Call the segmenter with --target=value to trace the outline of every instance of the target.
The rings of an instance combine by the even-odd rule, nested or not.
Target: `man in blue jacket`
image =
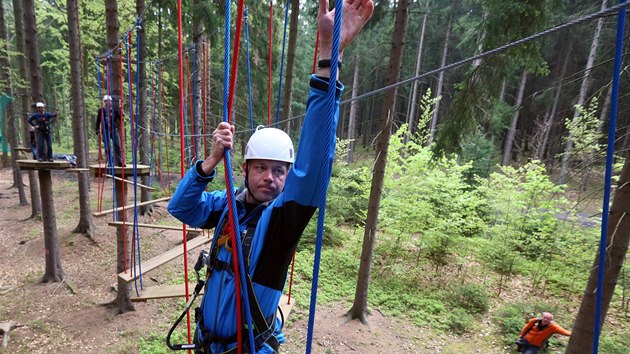
[[[318,20],[320,34],[319,65],[317,73],[311,77],[306,115],[300,139],[300,150],[296,157],[290,137],[281,130],[273,128],[259,128],[248,141],[242,166],[246,189],[236,196],[237,210],[246,267],[256,301],[250,301],[252,316],[259,313],[264,323],[256,322],[256,353],[274,353],[284,341],[281,322],[276,320],[276,311],[282,292],[291,258],[303,231],[320,202],[320,187],[330,179],[330,170],[323,167],[333,163],[339,101],[344,86],[337,81],[333,126],[329,127],[326,121],[329,105],[326,97],[330,72],[334,11],[328,11],[328,0],[320,0]],[[234,127],[225,122],[219,124],[212,135],[213,144],[210,156],[194,165],[179,184],[168,206],[169,212],[179,220],[193,227],[216,228],[209,256],[206,262],[209,276],[200,307],[196,313],[197,328],[194,341],[201,346],[200,352],[213,353],[236,352],[237,318],[235,308],[235,292],[231,248],[228,238],[227,221],[227,191],[205,192],[206,186],[216,175],[215,168],[223,158],[225,149],[233,149]],[[343,0],[343,18],[339,54],[340,62],[345,47],[351,43],[372,15],[374,7],[372,0]],[[246,343],[242,349],[249,350]]]
[[[50,125],[57,116],[56,113],[45,112],[45,104],[42,102],[36,102],[36,108],[37,112],[33,113],[28,119],[28,123],[35,128],[35,134],[37,141],[37,159],[40,163],[46,159],[51,162],[53,161],[52,140],[52,134]],[[44,151],[44,146],[46,146],[46,154]]]

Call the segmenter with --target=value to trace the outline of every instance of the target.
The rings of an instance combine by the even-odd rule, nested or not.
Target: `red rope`
[[[185,171],[184,154],[184,103],[184,84],[183,59],[182,36],[182,0],[178,0],[178,7],[177,11],[178,21],[178,64],[179,86],[179,105],[180,127],[180,171],[181,177],[183,180]],[[188,272],[188,266],[186,236],[186,225],[182,223],[183,241],[184,269],[185,297],[187,303],[189,299]],[[187,311],[187,335],[188,343],[191,343],[191,336],[190,313]]]
[[[202,158],[205,159],[207,151],[207,139],[206,135],[207,115],[207,55],[207,50],[208,48],[205,39],[202,44],[203,48],[203,79],[202,88],[203,94],[202,92],[203,108],[203,125],[202,129],[203,139],[203,151]]]
[[[273,31],[273,3],[274,2],[270,1],[269,27],[269,38],[268,61],[268,72],[267,95],[267,104],[268,126],[272,125],[271,124],[271,89],[272,77],[271,79],[272,71],[272,53]]]

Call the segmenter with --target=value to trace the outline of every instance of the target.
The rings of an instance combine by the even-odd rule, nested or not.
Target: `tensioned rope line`
[[[389,90],[416,80],[448,70],[474,61],[492,55],[497,54],[516,46],[526,43],[567,28],[595,19],[605,16],[627,6],[627,3],[622,3],[610,7],[596,13],[591,14],[565,23],[537,33],[535,34],[479,54],[456,62],[405,80],[381,88],[343,101],[342,103],[346,103],[358,100],[375,95],[384,91]]]
[[[628,3],[625,3],[612,6],[603,10],[556,26],[546,30],[496,48],[439,68],[429,71],[417,76],[405,79],[394,84],[383,87],[363,94],[355,97],[346,99],[340,102],[341,105],[360,100],[373,96],[387,90],[392,89],[429,76],[439,74],[440,72],[452,69],[485,57],[500,53],[513,47],[529,42],[570,27],[602,17],[608,16],[621,8],[628,6]],[[278,122],[280,123],[303,118],[306,114],[301,114]]]
[[[604,272],[606,256],[606,244],[608,233],[608,218],[610,203],[610,199],[612,176],[612,168],[614,156],[614,141],[615,137],[618,103],[619,86],[621,67],[623,44],[623,35],[625,28],[625,10],[620,6],[618,17],[614,68],[613,73],[613,78],[608,137],[608,142],[605,175],[605,184],[603,202],[602,216],[601,235],[599,249],[599,257],[596,298],[596,306],[594,324],[594,334],[592,351],[594,354],[598,353],[599,338],[601,329],[603,292],[604,280]],[[620,0],[620,5],[626,5],[625,0]]]

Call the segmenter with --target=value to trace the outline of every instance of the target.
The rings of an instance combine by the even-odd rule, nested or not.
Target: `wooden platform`
[[[135,183],[131,180],[126,179],[123,179],[119,177],[113,176],[109,174],[104,174],[105,177],[112,178],[116,180],[124,182],[131,185],[136,185],[140,188],[146,189],[146,190],[150,191],[154,191],[156,190],[152,187],[144,185],[140,183]],[[128,177],[127,174],[126,177]]]
[[[72,167],[70,162],[62,160],[56,160],[52,162],[48,161],[44,161],[40,162],[36,160],[17,160],[16,162],[19,169],[22,170],[64,170],[68,169]]]
[[[92,176],[97,177],[101,174],[111,174],[111,168],[107,168],[106,164],[93,164],[89,166],[90,172]],[[133,176],[133,166],[127,163],[127,167],[117,167],[119,166],[114,167],[114,176],[122,177],[123,171],[126,178]],[[150,172],[150,166],[144,165],[137,165],[136,172],[138,176],[148,175]]]
[[[178,297],[185,297],[185,288],[184,284],[180,284],[176,285],[170,285],[146,287],[139,291],[139,297],[133,289],[132,293],[131,302],[143,302],[148,300],[169,298]],[[281,308],[285,321],[287,320],[292,309],[295,303],[295,299],[292,299],[291,303],[287,305],[288,297],[283,294],[280,300],[279,307]],[[195,288],[195,284],[189,284],[189,295],[192,295]],[[203,288],[199,295],[203,294]]]
[[[178,245],[178,246],[146,261],[142,261],[141,264],[142,273],[145,274],[167,262],[183,255],[183,245]],[[189,251],[210,242],[212,240],[205,236],[201,235],[187,242],[187,250]],[[137,277],[134,277],[132,269],[129,269],[128,272],[119,273],[118,276],[121,280],[128,283],[132,281]],[[139,277],[140,267],[136,267],[135,274]]]
[[[21,152],[29,153],[31,152],[31,148],[25,147],[12,147],[11,149],[16,151]]]

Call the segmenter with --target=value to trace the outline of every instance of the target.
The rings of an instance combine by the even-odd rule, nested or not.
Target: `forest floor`
[[[96,226],[95,242],[80,234],[73,234],[72,230],[78,222],[78,193],[75,173],[53,171],[53,186],[58,238],[65,281],[61,283],[39,283],[45,269],[42,219],[30,219],[31,206],[19,206],[17,188],[8,189],[12,184],[11,168],[3,168],[0,174],[0,322],[15,321],[22,326],[11,331],[6,349],[0,348],[0,353],[136,353],[143,347],[143,338],[164,338],[173,321],[183,308],[181,300],[174,299],[149,301],[135,304],[135,310],[118,316],[108,307],[103,305],[115,299],[115,265],[116,245],[115,228],[106,225],[112,216],[94,218]],[[504,353],[512,351],[496,343],[497,337],[491,334],[494,329],[489,314],[480,322],[477,331],[467,336],[452,336],[434,331],[428,326],[419,327],[407,320],[387,316],[373,307],[368,327],[356,320],[347,321],[344,315],[349,308],[347,302],[318,305],[312,349],[314,353]],[[283,353],[304,353],[308,320],[308,303],[294,306],[285,329],[287,343],[280,348]],[[159,254],[181,242],[181,232],[146,229],[141,229],[143,260]],[[181,275],[181,260],[168,263],[144,277],[144,285],[164,284]],[[153,215],[139,218],[141,223],[163,223],[172,219],[162,203],[156,205]],[[111,187],[106,182],[103,209],[111,208]],[[97,179],[92,179],[91,200],[94,212],[97,198]],[[190,251],[189,258],[196,257],[199,249]],[[518,286],[514,286],[515,293],[505,296],[518,296]],[[28,184],[26,173],[23,181]]]

